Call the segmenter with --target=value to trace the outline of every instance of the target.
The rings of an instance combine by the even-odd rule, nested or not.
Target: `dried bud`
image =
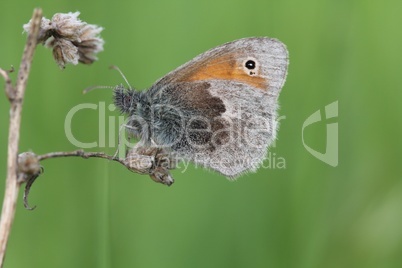
[[[39,38],[39,42],[43,43],[45,46],[53,49],[53,55],[56,61],[61,68],[64,68],[66,63],[71,63],[75,65],[79,62],[86,64],[90,64],[96,60],[96,54],[103,50],[104,40],[99,37],[99,35],[103,28],[95,25],[88,24],[82,21],[78,17],[80,12],[63,14],[65,13],[58,13],[53,16],[51,20],[42,17],[40,33]],[[25,32],[29,33],[31,26],[31,22],[23,26]]]
[[[169,170],[174,168],[173,162],[168,153],[164,149],[153,147],[143,147],[137,144],[137,145],[129,150],[124,161],[124,165],[131,171],[142,174],[148,174],[153,181],[164,184],[168,186],[173,184],[174,180],[169,171]]]
[[[18,155],[18,172],[23,173],[30,175],[37,174],[41,172],[41,167],[39,163],[39,161],[37,157],[34,153],[30,152],[25,152]]]

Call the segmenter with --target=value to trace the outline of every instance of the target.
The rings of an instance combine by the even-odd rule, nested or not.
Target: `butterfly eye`
[[[251,60],[249,60],[245,63],[245,67],[250,70],[251,70],[255,69],[256,65],[255,61]]]

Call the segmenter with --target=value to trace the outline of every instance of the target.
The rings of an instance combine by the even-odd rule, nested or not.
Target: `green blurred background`
[[[20,198],[7,252],[5,267],[338,267],[402,267],[402,125],[401,49],[402,1],[266,1],[220,0],[188,1],[180,0],[158,1],[42,1],[14,0],[0,3],[0,66],[5,69],[12,65],[18,68],[26,36],[21,34],[23,24],[29,20],[34,7],[41,6],[47,18],[58,12],[81,11],[81,20],[104,26],[105,51],[99,54],[99,61],[91,66],[69,66],[62,72],[56,65],[48,49],[37,47],[24,105],[20,151],[32,150],[39,154],[55,151],[68,151],[78,149],[65,138],[64,119],[71,108],[81,103],[111,103],[111,91],[101,89],[82,96],[82,89],[94,85],[114,85],[124,82],[119,73],[107,69],[110,64],[118,65],[135,88],[146,88],[161,76],[200,53],[219,44],[243,37],[256,36],[276,37],[287,44],[290,54],[289,76],[280,97],[282,120],[277,142],[271,153],[286,160],[286,168],[263,169],[232,182],[217,174],[194,167],[173,171],[176,182],[171,188],[152,182],[148,177],[131,173],[121,166],[101,159],[86,160],[77,158],[54,159],[43,162],[46,171],[33,186],[29,203],[39,206],[33,211],[25,211]],[[304,132],[306,144],[320,152],[325,152],[327,123],[339,123],[339,166],[332,167],[312,156],[305,148],[302,141],[302,124],[309,116],[334,101],[339,101],[339,117],[311,125]],[[98,111],[88,109],[77,113],[73,120],[73,132],[77,139],[86,142],[96,141],[98,136]],[[9,103],[4,96],[0,98],[0,174],[5,177]],[[114,148],[95,148],[112,154],[115,149]],[[107,110],[106,117],[119,114]],[[0,192],[3,193],[4,183],[0,183]]]

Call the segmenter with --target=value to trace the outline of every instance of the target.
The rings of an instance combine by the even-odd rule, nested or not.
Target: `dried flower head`
[[[80,12],[71,13],[58,13],[53,16],[51,20],[47,19],[43,17],[41,23],[40,35],[38,41],[42,43],[47,47],[52,48],[54,57],[58,65],[62,68],[64,68],[66,63],[71,63],[75,65],[79,62],[86,64],[90,64],[96,60],[96,54],[103,50],[104,40],[98,36],[103,29],[103,28],[96,25],[88,24],[82,21],[78,17]],[[31,21],[23,26],[25,32],[29,33],[31,26]]]

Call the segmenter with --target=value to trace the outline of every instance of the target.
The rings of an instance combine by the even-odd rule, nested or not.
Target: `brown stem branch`
[[[70,152],[54,152],[41,155],[35,155],[34,153],[30,152],[21,153],[19,156],[19,175],[21,175],[20,181],[26,182],[23,200],[24,206],[26,209],[31,210],[35,209],[36,206],[32,207],[29,205],[28,200],[29,193],[32,186],[36,179],[43,173],[43,169],[39,163],[40,161],[52,158],[69,157],[81,157],[85,159],[90,158],[101,158],[109,160],[116,161],[126,166],[124,160],[106,154],[102,152],[85,152],[82,150],[78,150]]]
[[[3,267],[6,249],[9,236],[15,213],[16,205],[20,183],[17,178],[17,166],[18,148],[20,133],[21,115],[24,95],[28,77],[37,41],[42,15],[42,9],[35,9],[32,18],[32,27],[27,39],[20,66],[17,80],[15,88],[12,88],[11,81],[6,73],[0,72],[6,81],[6,93],[11,103],[10,112],[8,148],[7,174],[3,204],[0,222],[0,267]]]
[[[41,155],[37,155],[31,152],[25,152],[20,154],[18,158],[19,173],[20,177],[19,181],[26,182],[24,194],[24,205],[27,210],[32,210],[36,207],[31,207],[28,203],[28,198],[30,190],[35,180],[43,173],[43,169],[39,162],[47,159],[65,157],[80,157],[85,159],[92,158],[100,158],[118,162],[131,171],[140,174],[146,174],[150,176],[152,180],[169,186],[175,181],[170,174],[169,169],[173,169],[175,166],[168,154],[161,148],[143,147],[137,145],[129,150],[125,158],[123,159],[113,156],[108,155],[102,152],[84,152],[83,150],[79,150],[68,152],[53,152]]]
[[[63,157],[68,157],[72,156],[81,157],[86,159],[89,158],[93,158],[93,157],[106,159],[119,162],[124,165],[124,161],[116,157],[111,156],[106,154],[102,152],[85,152],[82,150],[75,150],[77,151],[67,152],[54,152],[41,155],[38,155],[37,157],[39,161],[45,160],[50,158]]]

